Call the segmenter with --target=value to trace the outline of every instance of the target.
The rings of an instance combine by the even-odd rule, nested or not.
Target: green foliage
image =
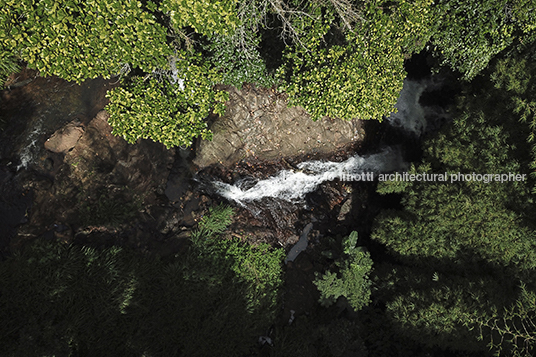
[[[3,49],[0,43],[0,90],[5,88],[5,86],[8,76],[18,71],[19,69],[18,63],[11,53]],[[8,121],[0,113],[0,131],[3,131]],[[2,21],[0,17],[0,26]]]
[[[491,350],[494,356],[532,356],[534,350],[536,327],[534,322],[535,302],[535,294],[522,284],[518,288],[509,281],[501,280],[504,276],[491,276],[482,273],[458,275],[448,274],[439,274],[437,279],[415,269],[396,267],[391,273],[391,279],[397,282],[400,294],[388,303],[388,310],[403,333],[410,336],[417,341],[421,341],[428,345],[448,346],[453,349],[473,352]]]
[[[388,281],[389,286],[379,286],[381,293],[390,296],[386,303],[388,315],[392,320],[393,325],[404,335],[428,347],[438,346],[443,349],[450,349],[476,352],[486,350],[486,344],[478,340],[477,324],[470,322],[477,316],[488,316],[492,313],[494,306],[508,303],[508,299],[515,295],[516,287],[510,282],[499,281],[503,276],[491,276],[483,269],[475,274],[471,269],[459,274],[449,271],[434,272],[421,265],[415,267],[386,264],[381,268],[386,270],[381,275],[382,281]],[[388,288],[393,290],[387,293]]]
[[[211,237],[217,235],[222,234],[232,222],[232,217],[234,213],[233,209],[231,207],[224,205],[220,205],[218,206],[209,208],[207,215],[203,218],[199,224],[197,234]]]
[[[493,317],[479,318],[474,318],[471,323],[478,325],[481,341],[490,337],[489,348],[495,351],[496,357],[505,352],[512,356],[518,357],[533,356],[535,351],[536,337],[536,322],[534,318],[536,310],[536,293],[528,290],[524,284],[521,284],[521,291],[519,299],[511,306],[507,307],[503,312],[494,311]]]
[[[536,86],[536,68],[535,59],[533,55],[536,47],[536,41],[526,46],[521,52],[513,52],[509,56],[499,59],[496,63],[491,74],[491,78],[495,87],[505,94],[503,101],[517,119],[528,126],[528,131],[526,139],[531,146],[531,151],[532,161],[530,165],[530,169],[536,169]],[[536,192],[536,187],[533,187],[533,192]],[[535,176],[535,170],[531,174]]]
[[[368,277],[372,268],[372,261],[368,252],[357,246],[357,232],[353,232],[342,241],[343,254],[335,263],[338,268],[339,273],[328,271],[320,277],[317,277],[314,282],[321,294],[320,301],[322,306],[329,306],[336,302],[339,297],[343,296],[347,298],[353,309],[357,311],[361,309],[370,302],[371,288],[371,283]]]
[[[12,55],[7,52],[2,50],[0,46],[0,89],[3,89],[8,76],[13,73],[17,72],[20,69],[16,60]]]
[[[422,48],[430,35],[426,32],[430,1],[420,1],[414,4],[404,1],[395,2],[389,6],[382,1],[371,1],[365,6],[360,15],[364,20],[356,24],[353,31],[344,32],[336,10],[330,7],[318,8],[308,16],[299,17],[295,26],[301,35],[299,42],[285,50],[283,66],[277,70],[279,78],[285,81],[280,88],[288,93],[291,105],[302,105],[315,121],[325,116],[346,119],[358,118],[363,119],[380,119],[393,111],[405,74],[403,67],[405,51],[415,52]]]
[[[122,339],[122,311],[130,305],[137,282],[135,278],[128,273],[137,267],[137,261],[123,251],[117,248],[100,251],[91,248],[69,247],[64,245],[42,241],[34,244],[23,252],[0,264],[0,276],[2,282],[0,298],[0,312],[3,323],[0,334],[3,356],[55,355],[71,355],[72,351],[82,351],[89,347],[96,355],[108,355],[121,352],[121,347],[125,345],[116,343]]]
[[[234,273],[234,278],[237,283],[243,284],[248,287],[247,299],[249,308],[254,310],[263,306],[271,308],[276,307],[278,296],[277,291],[282,282],[281,267],[285,254],[283,249],[272,250],[268,244],[263,243],[253,246],[236,238],[230,239],[220,238],[232,220],[233,210],[227,206],[221,205],[210,209],[208,215],[203,217],[196,231],[192,234],[193,252],[197,258],[195,264],[205,265],[213,265],[215,270],[223,269]]]
[[[176,59],[175,66],[175,83],[170,82],[167,78],[157,78],[153,76],[149,76],[144,79],[140,77],[133,77],[124,85],[108,92],[107,96],[111,100],[106,108],[110,115],[109,122],[113,129],[112,134],[122,136],[128,143],[133,143],[141,138],[163,143],[168,148],[176,146],[190,146],[195,138],[200,135],[203,139],[210,139],[212,134],[208,129],[205,119],[212,112],[221,115],[224,111],[224,103],[228,97],[226,92],[217,92],[213,90],[215,73],[207,68],[197,57],[184,52],[184,57]]]
[[[203,1],[189,0],[164,0],[161,7],[162,11],[170,17],[172,27],[180,32],[183,27],[190,26],[198,33],[207,36],[215,34],[223,35],[232,33],[240,23],[239,19],[236,12],[236,6],[237,0],[207,0]]]
[[[139,68],[149,73],[157,68],[164,68],[167,63],[167,57],[173,52],[166,42],[166,29],[157,22],[155,16],[145,10],[140,1],[98,0],[85,1],[73,0],[66,2],[54,0],[27,1],[1,0],[0,5],[0,21],[4,22],[0,28],[0,45],[9,48],[31,67],[39,70],[42,75],[56,75],[65,79],[80,82],[87,78],[103,77],[108,78],[129,68]]]
[[[526,226],[524,219],[532,203],[526,183],[522,181],[505,183],[461,180],[452,183],[449,175],[449,182],[420,182],[406,183],[403,198],[404,212],[385,212],[380,219],[373,237],[386,245],[409,262],[430,257],[456,259],[467,256],[469,250],[473,260],[478,257],[504,265],[517,265],[525,269],[534,267],[536,233]],[[480,98],[478,106],[484,108],[488,105],[489,116],[475,108],[459,115],[451,126],[426,143],[427,164],[414,168],[410,173],[446,173],[450,175],[478,173],[493,174],[508,172],[517,173],[524,172],[515,158],[517,154],[515,144],[517,140],[509,131],[501,111]],[[389,192],[388,186],[399,185],[395,182],[382,182],[378,190]]]
[[[461,71],[465,78],[471,78],[481,71],[494,56],[512,44],[520,48],[535,39],[535,0],[499,1],[441,1],[436,4],[431,0],[375,0],[364,3],[341,1],[283,1],[190,0],[138,1],[71,0],[66,3],[56,0],[28,1],[0,0],[0,74],[13,70],[13,58],[21,59],[44,74],[80,82],[89,77],[136,74],[109,94],[111,102],[108,107],[114,132],[131,143],[141,138],[149,138],[168,147],[190,145],[195,137],[210,139],[211,135],[204,121],[211,113],[220,114],[224,112],[225,93],[214,90],[219,83],[239,87],[245,82],[263,86],[277,86],[288,94],[290,105],[302,105],[315,121],[323,117],[350,119],[380,119],[393,111],[405,75],[403,63],[412,54],[421,51],[430,39],[447,64]],[[267,70],[266,58],[276,60],[268,66],[276,71],[275,79]],[[279,48],[284,49],[279,67]]]
[[[485,345],[492,341],[493,350],[510,353],[517,347],[510,330],[527,326],[526,334],[517,341],[533,344],[528,336],[534,334],[528,312],[522,319],[517,313],[532,308],[520,286],[522,280],[527,282],[527,292],[533,293],[536,252],[536,232],[532,223],[534,205],[528,181],[493,182],[457,180],[452,183],[450,175],[467,174],[527,173],[528,149],[524,142],[527,135],[526,126],[519,123],[515,110],[507,106],[509,93],[492,88],[500,77],[495,73],[495,83],[482,78],[466,86],[451,124],[446,126],[425,141],[423,163],[411,167],[410,174],[425,173],[448,174],[448,182],[380,182],[378,188],[379,193],[402,193],[403,210],[391,210],[381,213],[375,222],[372,238],[386,246],[389,252],[401,265],[382,264],[376,267],[377,292],[395,322],[404,335],[430,346],[468,351],[486,351]],[[510,71],[510,79],[499,82],[519,89],[525,82],[520,71]]]
[[[534,0],[501,1],[493,0],[484,1],[478,0],[441,0],[435,7],[435,15],[438,20],[432,41],[438,54],[443,57],[443,64],[447,64],[461,72],[464,79],[472,79],[487,66],[491,59],[506,48],[516,40],[526,41],[535,35],[530,33],[534,30],[536,22],[534,11],[536,4]]]
[[[260,42],[259,34],[241,27],[235,34],[231,36],[215,35],[208,38],[208,43],[202,47],[207,53],[207,63],[221,75],[221,84],[230,85],[240,89],[244,83],[249,83],[258,85],[264,87],[270,87],[275,84],[275,80],[267,73],[266,65],[258,50]]]

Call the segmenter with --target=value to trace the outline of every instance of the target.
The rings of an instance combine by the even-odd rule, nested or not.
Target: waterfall
[[[25,138],[25,144],[22,148],[19,153],[20,163],[17,167],[17,171],[28,168],[29,165],[34,163],[35,157],[37,157],[39,152],[42,148],[38,144],[40,138],[43,133],[43,120],[44,119],[40,118],[29,131]]]
[[[419,99],[421,95],[430,84],[428,81],[419,81],[405,80],[403,86],[396,104],[397,112],[390,115],[387,119],[392,126],[401,128],[418,136],[422,134],[426,128],[425,110],[419,103]]]
[[[321,183],[337,179],[342,180],[352,180],[361,179],[363,173],[375,174],[403,169],[405,165],[399,152],[392,148],[386,148],[380,153],[364,156],[356,155],[342,162],[307,161],[299,164],[297,170],[282,170],[277,175],[253,183],[251,179],[241,180],[232,185],[218,181],[213,182],[216,192],[223,197],[243,205],[248,202],[260,200],[264,198],[275,198],[291,202],[301,202],[306,194],[315,190]]]

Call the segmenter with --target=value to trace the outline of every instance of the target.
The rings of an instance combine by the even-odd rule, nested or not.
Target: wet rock
[[[233,88],[227,88],[230,93],[230,98],[225,115],[215,120],[211,127],[214,134],[213,141],[199,141],[194,162],[199,168],[204,168],[210,165],[220,163],[227,166],[249,157],[253,157],[265,160],[269,160],[309,153],[329,153],[363,138],[362,123],[358,120],[346,121],[324,118],[314,123],[302,107],[288,107],[285,97],[268,89],[245,88],[239,91]]]
[[[189,215],[194,211],[198,210],[200,207],[201,200],[199,197],[195,197],[190,200],[186,202],[184,208],[184,212],[185,216]]]
[[[49,157],[45,159],[44,163],[44,167],[46,171],[52,171],[54,167],[54,160],[51,158]]]
[[[299,240],[301,238],[297,235],[293,235],[289,237],[288,237],[286,241],[288,243],[286,244],[292,245],[296,244]]]
[[[64,241],[62,242],[68,243],[72,242],[72,241],[74,237],[74,233],[71,227],[67,224],[54,224],[54,237],[59,240]]]
[[[307,248],[308,242],[308,237],[309,233],[313,226],[313,224],[309,223],[303,230],[300,237],[299,241],[294,245],[288,254],[285,260],[285,263],[294,261],[299,254]]]
[[[130,190],[144,195],[144,203],[155,202],[156,188],[165,187],[169,171],[168,167],[173,161],[174,150],[167,150],[160,144],[149,141],[141,141],[133,145],[128,144],[122,138],[111,135],[112,129],[107,122],[108,115],[104,110],[97,114],[96,118],[89,123],[84,134],[76,146],[65,157],[66,166],[62,172],[79,183],[83,189],[110,184],[115,186],[126,187]]]
[[[185,227],[190,228],[194,226],[197,222],[192,213],[188,213],[190,214],[186,214],[183,219],[180,223],[180,225]]]
[[[212,200],[208,196],[204,195],[201,195],[200,198],[200,203],[201,205],[210,206],[212,204]]]
[[[345,201],[341,207],[337,219],[339,221],[343,221],[351,210],[352,206],[352,199],[351,197]]]
[[[175,209],[163,195],[175,158],[175,150],[167,150],[163,145],[141,139],[135,144],[127,144],[123,138],[112,135],[107,112],[101,109],[107,104],[106,91],[113,86],[103,80],[86,81],[80,86],[52,77],[38,78],[27,86],[0,92],[0,111],[8,124],[0,134],[0,240],[0,256],[10,249],[17,249],[33,239],[43,237],[98,246],[120,245],[138,249],[151,249],[156,252],[181,230],[183,199]],[[175,192],[175,199],[181,199],[182,192]],[[180,168],[187,174],[190,167],[185,166]],[[180,178],[190,179],[191,175],[186,174]],[[194,212],[193,222],[200,215]],[[184,194],[191,188],[189,183]]]
[[[84,133],[84,128],[77,122],[71,122],[66,125],[62,128],[57,131],[46,141],[44,145],[46,149],[52,152],[57,153],[65,153],[74,148],[78,141]]]
[[[186,191],[189,187],[187,180],[184,176],[180,175],[171,175],[167,182],[165,190],[163,192],[166,196],[171,202],[178,202],[182,198]]]
[[[34,206],[29,224],[35,229],[27,230],[28,234],[39,231],[39,227],[46,227],[52,222],[68,222],[75,233],[87,226],[105,226],[114,227],[122,225],[127,229],[135,218],[141,219],[139,212],[141,206],[158,206],[159,202],[158,190],[164,190],[174,154],[174,150],[166,150],[163,145],[148,141],[141,141],[133,145],[128,144],[121,138],[111,135],[111,128],[107,122],[108,114],[102,110],[87,125],[83,134],[77,141],[75,146],[67,152],[62,160],[58,160],[58,168],[53,181],[49,179],[32,179],[28,181],[35,194]],[[173,230],[179,218],[173,216],[173,210],[169,208],[160,214],[153,215],[153,227],[156,234],[167,234]],[[147,235],[153,234],[149,229]]]
[[[182,218],[179,214],[176,209],[168,206],[163,206],[155,205],[148,208],[147,212],[151,218],[156,221],[156,229],[163,235],[167,235],[178,230],[179,228],[179,220]]]

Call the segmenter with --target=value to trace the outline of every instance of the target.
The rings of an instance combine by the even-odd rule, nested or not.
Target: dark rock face
[[[141,141],[134,145],[129,145],[121,138],[111,135],[111,128],[107,122],[108,114],[102,110],[90,121],[82,135],[64,157],[55,159],[58,163],[53,171],[48,185],[39,185],[35,178],[28,182],[27,186],[32,186],[35,196],[33,208],[31,212],[29,224],[23,228],[27,236],[42,234],[43,228],[52,224],[61,225],[70,225],[74,230],[69,229],[64,231],[76,233],[78,228],[93,226],[114,225],[134,218],[142,207],[158,203],[158,192],[163,192],[174,156],[174,151],[166,150],[163,145],[148,141]],[[65,128],[60,129],[60,133],[67,133],[73,125],[68,123]]]
[[[284,97],[268,89],[245,88],[239,91],[233,88],[226,88],[230,94],[230,98],[225,115],[215,120],[211,127],[214,134],[213,141],[199,141],[193,163],[201,169],[217,163],[227,166],[249,157],[257,158],[263,160],[271,160],[305,154],[324,153],[333,152],[363,138],[362,122],[358,120],[344,121],[337,119],[333,120],[325,118],[314,123],[302,107],[288,107]]]

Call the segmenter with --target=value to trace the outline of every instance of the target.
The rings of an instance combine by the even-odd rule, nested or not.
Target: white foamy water
[[[407,132],[412,132],[419,136],[423,133],[426,128],[425,110],[419,103],[419,99],[422,94],[429,84],[427,81],[419,81],[405,80],[403,86],[402,90],[395,106],[398,110],[397,113],[392,113],[387,119],[392,126],[404,128]]]
[[[406,167],[399,152],[390,147],[379,153],[366,156],[356,155],[342,162],[309,161],[301,163],[297,166],[301,171],[286,170],[280,171],[278,175],[256,182],[252,187],[250,182],[241,181],[232,185],[218,181],[212,182],[219,195],[243,205],[248,202],[259,200],[267,197],[280,199],[292,202],[301,201],[307,193],[312,192],[323,182],[339,179],[344,179],[364,173],[370,172],[374,173],[389,172],[402,169]]]
[[[29,165],[33,163],[35,157],[39,151],[40,148],[37,145],[39,137],[43,134],[43,122],[42,117],[35,125],[32,131],[30,131],[26,137],[26,144],[21,150],[19,154],[20,163],[17,167],[17,171],[21,169],[26,169]]]

